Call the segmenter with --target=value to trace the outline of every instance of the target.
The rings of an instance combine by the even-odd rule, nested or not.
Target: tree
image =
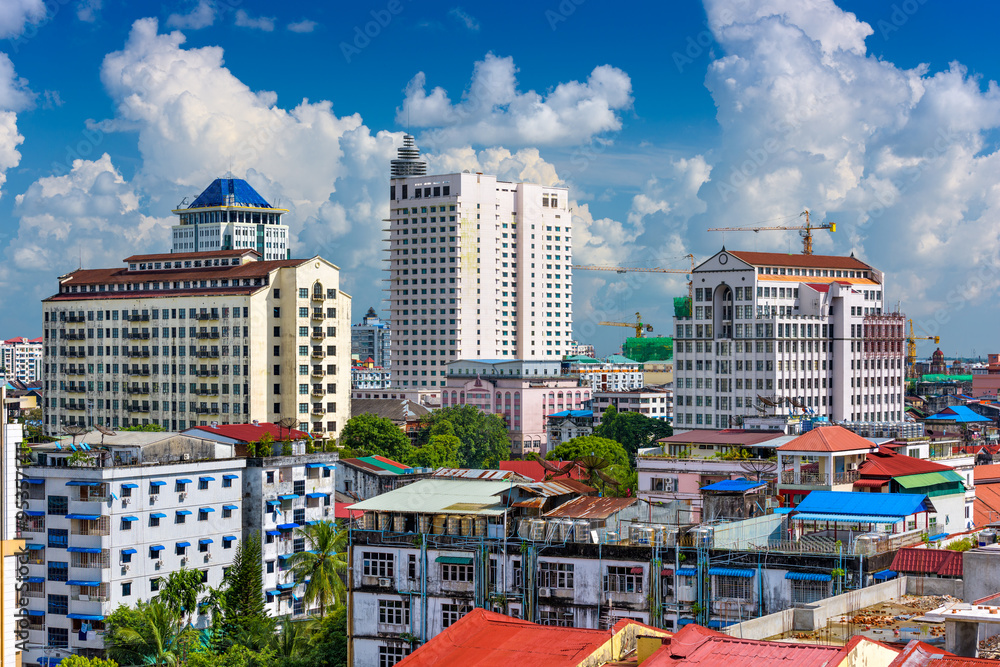
[[[273,455],[274,439],[270,432],[265,432],[256,443],[249,443],[248,448],[248,454],[253,457],[261,458]]]
[[[345,425],[340,438],[340,445],[355,451],[355,453],[380,455],[402,463],[408,462],[413,451],[408,436],[390,420],[368,413],[364,413],[351,418]]]
[[[166,428],[159,424],[149,424],[120,428],[119,431],[140,432],[165,432]]]
[[[190,620],[190,616],[196,612],[199,596],[205,589],[202,572],[198,570],[183,568],[172,572],[162,581],[157,598],[165,604],[179,611],[182,620]]]
[[[120,609],[111,615],[106,622],[105,644],[110,658],[122,664],[143,664],[155,667],[174,667],[180,663],[182,653],[180,640],[182,628],[179,615],[162,602],[155,601],[145,604],[141,603],[135,608],[136,618],[123,613],[120,619],[113,620]]]
[[[254,532],[240,543],[224,583],[224,588],[219,601],[222,612],[219,635],[216,639],[216,647],[223,651],[233,644],[248,644],[247,640],[263,632],[265,628],[273,628],[273,621],[267,616],[262,586],[262,572],[260,536]]]
[[[77,655],[70,655],[63,658],[59,664],[65,667],[119,667],[118,663],[112,660],[107,660],[99,658],[87,658]]]
[[[434,468],[444,467],[453,468],[459,467],[459,451],[462,446],[462,441],[455,435],[431,435],[427,444],[421,447],[415,448],[409,463],[415,467]]]
[[[196,653],[189,656],[186,667],[277,667],[281,664],[272,649],[268,647],[258,650],[240,644],[236,644],[229,647],[224,653],[220,654],[209,652]]]
[[[510,459],[510,441],[506,423],[499,415],[483,413],[471,404],[444,408],[430,413],[421,418],[422,427],[417,436],[417,441],[420,446],[429,444],[433,428],[442,421],[449,422],[461,443],[458,453],[458,462],[460,467],[480,468],[495,468],[499,462]]]
[[[618,412],[614,405],[610,405],[602,415],[601,423],[594,431],[593,436],[611,439],[621,444],[631,459],[634,463],[639,448],[650,446],[661,438],[667,437],[673,434],[672,426],[665,420],[653,419],[636,412]]]
[[[309,639],[307,648],[300,654],[298,659],[288,661],[287,667],[347,667],[347,608],[343,605],[337,605],[329,615],[317,620],[316,624]]]
[[[309,636],[311,634],[314,621],[310,620],[296,621],[286,620],[281,625],[279,630],[273,637],[272,646],[276,655],[282,658],[289,659],[299,656],[307,648]]]
[[[612,440],[595,436],[581,436],[566,441],[550,451],[546,458],[551,461],[557,460],[566,461],[578,461],[589,474],[589,484],[596,487],[600,482],[604,482],[604,489],[608,483],[616,481],[620,483],[611,485],[624,495],[628,487],[621,483],[627,483],[633,474],[627,453],[620,444]]]
[[[296,583],[307,582],[302,599],[307,606],[317,601],[320,606],[320,617],[324,616],[326,605],[339,602],[344,598],[344,585],[342,577],[347,568],[346,554],[348,532],[339,530],[333,521],[321,521],[297,529],[298,534],[305,539],[307,550],[292,554],[286,561]]]

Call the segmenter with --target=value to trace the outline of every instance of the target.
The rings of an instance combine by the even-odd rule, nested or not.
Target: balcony
[[[68,402],[63,408],[70,411],[86,411],[86,404],[82,402]]]
[[[199,332],[196,337],[199,339],[205,339],[216,340],[220,338],[220,333],[217,331],[213,331],[211,332]]]
[[[86,358],[86,354],[84,350],[72,350],[65,355],[66,357],[73,358]]]
[[[325,358],[326,354],[325,354],[322,349],[313,348],[311,356],[315,359],[321,359]]]
[[[142,377],[146,377],[150,376],[150,368],[146,367],[141,368],[135,367],[130,371],[126,369],[125,373],[129,375],[134,375]]]
[[[207,370],[202,370],[196,371],[193,375],[197,377],[219,377],[219,371],[218,367],[213,367]]]
[[[192,407],[191,412],[198,414],[211,415],[215,414],[219,414],[218,408],[204,407]]]
[[[131,358],[150,358],[150,353],[148,349],[139,350],[137,349],[130,350],[125,350],[125,356]]]
[[[69,323],[84,323],[86,320],[85,315],[81,314],[75,315],[76,314],[67,315],[65,321]]]
[[[190,394],[201,396],[219,396],[219,389],[210,389],[204,388],[200,389],[196,388],[191,390]]]
[[[320,330],[313,330],[311,335],[312,339],[317,340],[323,340],[325,337],[325,333]]]
[[[321,379],[325,377],[325,371],[320,367],[313,367],[311,374],[313,378]]]
[[[72,341],[77,340],[86,340],[86,335],[84,332],[76,333],[71,332],[65,334],[64,339]]]
[[[131,386],[129,387],[125,387],[125,393],[132,395],[147,395],[151,392],[148,386]]]
[[[312,414],[316,416],[322,416],[326,414],[325,408],[321,405],[317,404],[313,404],[311,411]]]
[[[150,413],[150,406],[147,404],[133,404],[126,407],[126,410],[131,413]]]
[[[312,388],[312,395],[318,397],[325,396],[326,393],[321,385],[314,385]]]
[[[212,350],[202,349],[197,351],[194,356],[198,358],[219,358],[220,354],[217,348],[210,349]]]
[[[131,333],[127,332],[123,332],[123,339],[140,340],[150,340],[150,333],[145,333],[133,332]]]
[[[859,475],[858,471],[852,471],[830,474],[804,471],[800,471],[799,476],[799,481],[795,482],[795,475],[794,471],[787,470],[781,472],[781,484],[786,485],[821,486],[828,486],[844,484],[852,484],[859,479]]]
[[[207,321],[218,320],[219,316],[218,312],[212,312],[210,313],[200,313],[196,315],[195,319],[198,321]]]
[[[72,385],[72,384],[67,386],[62,390],[68,393],[84,393],[86,390],[84,386],[80,385]]]
[[[322,310],[314,309],[311,316],[313,320],[321,321],[325,319],[325,316]]]
[[[149,314],[131,314],[127,315],[123,318],[125,321],[136,322],[149,322],[150,318]]]
[[[84,367],[69,366],[66,371],[66,375],[84,375],[86,371]]]

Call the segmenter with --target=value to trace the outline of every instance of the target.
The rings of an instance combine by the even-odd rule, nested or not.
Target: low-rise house
[[[566,410],[551,414],[546,417],[546,426],[548,439],[547,450],[551,451],[564,442],[577,437],[592,435],[594,428],[594,412],[590,410]]]
[[[637,412],[652,419],[673,420],[673,389],[668,387],[647,385],[642,387],[613,391],[595,391],[593,395],[594,428],[600,425],[604,411],[613,404],[619,412]]]
[[[872,442],[840,426],[825,426],[816,428],[777,447],[777,465],[780,472],[778,492],[787,504],[794,506],[814,490],[840,491],[850,491],[859,476],[858,469],[875,446]]]
[[[340,469],[336,482],[336,490],[338,499],[352,502],[372,498],[430,476],[432,471],[428,469],[415,469],[408,465],[400,463],[379,455],[339,460]]]
[[[408,399],[380,399],[376,398],[364,399],[356,398],[351,400],[351,413],[352,417],[364,414],[370,414],[390,420],[413,440],[421,427],[421,418],[430,413],[430,408]]]

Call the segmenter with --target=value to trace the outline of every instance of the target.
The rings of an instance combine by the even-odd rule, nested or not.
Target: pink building
[[[511,451],[516,456],[523,456],[530,452],[536,452],[544,456],[547,451],[546,416],[556,412],[582,409],[591,396],[591,389],[580,386],[578,380],[561,375],[560,361],[530,360],[458,360],[447,365],[446,383],[441,392],[441,407],[472,405],[484,412],[501,415],[506,421],[511,442]]]
[[[1000,354],[989,354],[987,370],[986,374],[973,374],[972,381],[972,393],[974,397],[995,396],[1000,394]]]

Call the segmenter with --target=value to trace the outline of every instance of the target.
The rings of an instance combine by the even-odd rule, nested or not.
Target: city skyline
[[[276,207],[287,208],[292,257],[322,255],[341,268],[345,291],[386,318],[383,220],[389,216],[388,166],[408,129],[427,158],[431,175],[480,170],[506,180],[569,188],[576,263],[685,267],[688,252],[702,262],[721,248],[797,253],[800,241],[794,232],[747,235],[705,232],[707,227],[791,223],[807,207],[816,221],[836,221],[837,233],[818,232],[816,253],[858,257],[885,270],[892,286],[884,297],[941,339],[947,357],[990,352],[986,333],[1000,316],[982,304],[997,276],[997,208],[988,198],[1000,116],[995,49],[985,33],[997,8],[982,6],[974,18],[925,3],[810,2],[785,11],[778,2],[758,4],[752,15],[740,1],[653,8],[643,21],[581,1],[506,8],[389,2],[339,10],[293,3],[275,9],[263,3],[175,2],[152,14],[146,8],[96,0],[53,6],[48,17],[35,0],[21,0],[0,21],[0,208],[6,261],[0,276],[6,316],[0,321],[3,336],[33,335],[57,274],[112,264],[129,253],[166,251],[177,205],[228,173],[246,180]],[[671,333],[672,297],[685,294],[684,275],[578,273],[574,291],[574,338],[613,353],[626,331],[596,326],[598,320],[629,320],[637,309],[659,334]],[[922,342],[918,355],[928,357],[935,346]]]

